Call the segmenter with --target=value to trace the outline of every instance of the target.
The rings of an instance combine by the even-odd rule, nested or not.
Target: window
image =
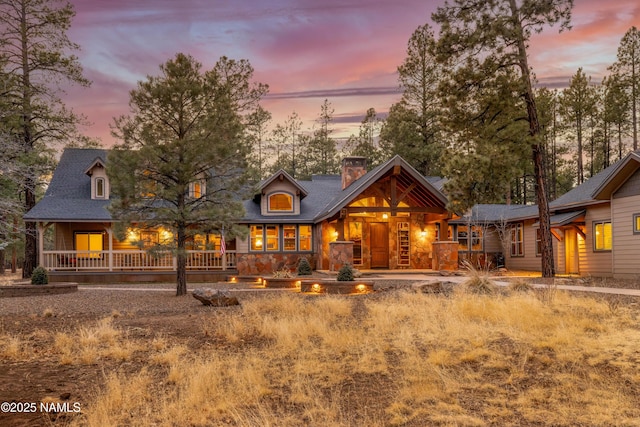
[[[266,251],[279,251],[279,225],[266,225]]]
[[[74,237],[75,249],[78,253],[78,258],[93,258],[91,259],[101,258],[102,254],[98,252],[103,251],[103,236],[102,232],[76,232]]]
[[[522,223],[519,223],[512,226],[510,233],[510,253],[512,257],[524,256],[524,229]]]
[[[204,195],[205,191],[205,182],[203,181],[196,181],[189,184],[189,197],[197,199],[201,198]]]
[[[140,241],[144,249],[151,248],[159,244],[159,233],[156,231],[140,231]]]
[[[640,214],[634,214],[633,217],[633,230],[634,234],[640,234]]]
[[[96,178],[95,183],[95,197],[98,198],[105,198],[105,182],[104,178]]]
[[[283,225],[283,233],[284,237],[283,242],[283,251],[296,251],[296,245],[297,237],[296,239],[297,230],[295,225]]]
[[[255,252],[268,251],[311,251],[312,245],[312,225],[288,225],[252,225],[250,228],[250,250]],[[282,234],[279,230],[282,229]]]
[[[594,251],[610,251],[612,248],[612,230],[610,221],[604,221],[600,222],[593,222],[594,236]]]
[[[312,237],[312,225],[299,225],[299,251],[311,251]]]
[[[536,256],[541,256],[542,252],[542,244],[541,231],[539,227],[537,230],[536,228]]]
[[[293,212],[293,195],[286,193],[275,193],[268,196],[268,211],[287,212]]]
[[[250,229],[250,247],[252,251],[263,251],[264,249],[263,244],[264,240],[263,231],[264,229],[262,225],[252,225]]]
[[[458,248],[459,251],[483,251],[483,246],[482,231],[481,227],[475,226],[471,226],[471,233],[469,233],[467,226],[458,226],[456,234],[457,234]],[[439,239],[439,232],[436,238]]]

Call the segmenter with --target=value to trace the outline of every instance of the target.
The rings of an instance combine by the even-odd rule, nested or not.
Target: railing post
[[[110,272],[113,271],[113,246],[112,231],[112,227],[107,227],[108,239],[109,239],[108,246],[108,268]]]

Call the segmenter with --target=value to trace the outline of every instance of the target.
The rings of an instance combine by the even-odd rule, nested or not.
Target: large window
[[[524,228],[522,223],[519,223],[512,226],[510,233],[510,253],[512,257],[524,256]]]
[[[536,230],[536,256],[541,256],[542,252],[542,239],[541,230],[542,229],[538,228]]]
[[[252,225],[250,228],[250,247],[252,251],[264,251],[264,227],[261,225]]]
[[[268,224],[269,225],[252,225],[250,228],[250,250],[255,252],[268,251],[311,251],[312,247],[312,225],[301,225],[289,224],[280,226]]]
[[[268,211],[285,212],[293,212],[293,195],[286,193],[275,193],[268,196]]]
[[[456,232],[456,238],[458,242],[458,251],[482,251],[483,249],[482,228],[477,226],[471,226],[471,232],[468,226],[458,226]]]
[[[103,236],[102,232],[76,232],[74,238],[75,248],[78,258],[101,258],[102,254],[98,251],[103,251]]]
[[[603,221],[599,222],[593,222],[594,236],[594,251],[610,251],[612,248],[612,230],[610,221]]]

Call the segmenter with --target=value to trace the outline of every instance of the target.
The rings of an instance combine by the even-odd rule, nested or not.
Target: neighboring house
[[[640,264],[637,257],[640,252],[640,151],[636,151],[550,203],[554,259],[557,274],[573,275],[612,276],[618,278],[632,278],[640,275]],[[506,267],[512,270],[540,271],[541,253],[537,206],[478,205],[473,208],[471,215],[452,222],[453,225],[468,224],[487,233],[490,246],[494,248],[502,246]]]
[[[260,183],[255,197],[245,202],[246,215],[240,222],[248,227],[248,238],[226,241],[226,252],[221,252],[219,235],[196,236],[188,251],[187,270],[192,271],[209,271],[237,269],[240,274],[267,274],[281,268],[294,269],[300,256],[308,257],[317,269],[337,269],[347,261],[361,268],[413,269],[428,269],[433,267],[434,243],[439,240],[440,226],[446,228],[450,216],[445,207],[446,199],[442,191],[440,178],[425,178],[400,157],[396,156],[367,173],[365,158],[348,158],[343,161],[341,176],[314,176],[311,181],[298,181],[282,170]],[[110,187],[107,173],[107,151],[99,149],[65,149],[43,199],[23,217],[38,224],[40,263],[55,274],[62,272],[150,272],[171,271],[175,269],[175,260],[170,252],[147,250],[158,244],[172,239],[171,231],[160,228],[150,229],[141,224],[134,224],[120,241],[114,233],[114,222],[107,208],[110,201]],[[193,191],[206,192],[206,184],[200,184]]]

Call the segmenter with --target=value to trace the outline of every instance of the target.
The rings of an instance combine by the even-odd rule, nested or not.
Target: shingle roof
[[[271,222],[275,223],[300,222],[307,222],[312,223],[315,216],[333,200],[337,194],[341,193],[341,177],[336,175],[325,175],[317,177],[313,177],[311,181],[297,181],[298,184],[306,190],[307,195],[301,202],[300,211],[300,215],[288,215],[266,216],[261,216],[260,203],[253,200],[244,201],[245,215],[241,222],[259,222],[264,223]]]
[[[91,179],[85,172],[87,168],[99,158],[106,162],[107,150],[99,149],[84,149],[68,148],[63,152],[58,166],[44,196],[23,218],[27,221],[111,221],[111,216],[106,208],[109,204],[109,200],[91,200]]]
[[[586,181],[553,201],[549,203],[550,209],[555,210],[587,205],[589,204],[602,202],[594,199],[594,191],[607,179],[615,172],[617,163],[603,170]]]

